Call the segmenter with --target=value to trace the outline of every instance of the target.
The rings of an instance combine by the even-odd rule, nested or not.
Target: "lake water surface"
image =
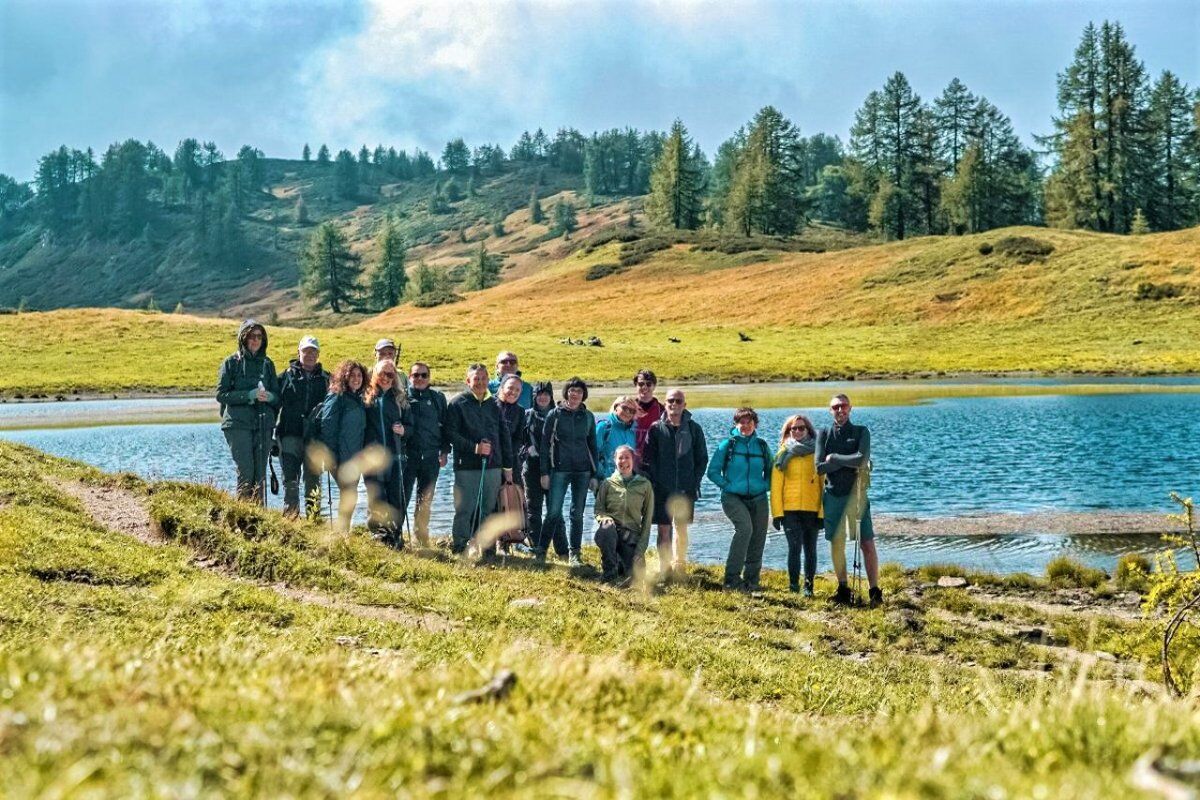
[[[877,514],[953,517],[997,512],[1172,511],[1167,495],[1172,489],[1191,496],[1200,488],[1200,394],[1140,394],[948,398],[919,405],[858,408],[852,418],[871,428],[873,448],[872,506]],[[82,460],[108,471],[131,471],[148,478],[182,479],[233,488],[233,472],[224,441],[216,423],[127,424],[0,431],[0,437],[28,444],[53,454]],[[1156,536],[1064,535],[1049,531],[1039,534],[1000,536],[881,536],[881,559],[910,566],[947,561],[1002,572],[1040,572],[1048,560],[1062,553],[1110,570],[1121,553],[1156,549]],[[721,511],[717,489],[706,481],[692,534],[691,556],[697,561],[723,562],[731,528]],[[774,446],[784,419],[796,411],[807,414],[820,426],[829,422],[827,409],[761,409],[760,434]],[[710,452],[730,428],[731,409],[701,408],[692,412],[707,434]],[[434,510],[434,534],[447,533],[450,518],[452,475],[444,471]],[[767,566],[783,568],[787,548],[782,536],[772,530],[766,553]],[[0,405],[0,414],[39,413],[65,408],[60,404]],[[128,419],[132,404],[171,402],[127,400],[112,408],[114,418]],[[361,497],[356,519],[363,519],[366,498]],[[827,553],[822,553],[822,569],[828,568]]]

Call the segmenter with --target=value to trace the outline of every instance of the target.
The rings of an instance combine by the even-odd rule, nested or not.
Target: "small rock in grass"
[[[543,604],[542,600],[538,598],[531,598],[520,598],[510,601],[509,606],[512,608],[532,608],[537,607]]]
[[[965,578],[954,576],[940,576],[937,582],[937,586],[941,588],[961,588],[967,586],[968,582]]]
[[[1042,628],[1034,626],[1024,626],[1018,628],[1013,632],[1013,636],[1020,640],[1034,642],[1049,642],[1051,638],[1047,632]]]
[[[461,693],[454,698],[455,704],[477,703],[492,700],[501,700],[507,696],[517,681],[515,673],[508,669],[503,669],[492,678],[487,684],[477,689]]]

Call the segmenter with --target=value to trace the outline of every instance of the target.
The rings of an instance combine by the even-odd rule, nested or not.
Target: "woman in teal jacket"
[[[724,584],[726,589],[758,590],[770,508],[768,499],[772,454],[766,442],[756,435],[758,416],[752,408],[738,408],[734,415],[735,427],[728,438],[719,445],[709,464],[707,476],[721,491],[722,508],[733,524],[734,530],[725,567]]]
[[[596,423],[597,456],[600,464],[599,473],[602,480],[613,474],[617,470],[614,455],[618,447],[625,446],[636,447],[636,432],[635,419],[638,412],[636,401],[625,396],[619,396],[613,403],[609,414]]]
[[[329,391],[320,411],[321,437],[328,451],[327,469],[338,480],[339,494],[338,520],[342,530],[349,530],[358,495],[359,472],[355,470],[340,469],[364,449],[366,426],[366,413],[362,398],[366,380],[366,371],[362,364],[352,360],[346,360],[339,364],[332,376]]]

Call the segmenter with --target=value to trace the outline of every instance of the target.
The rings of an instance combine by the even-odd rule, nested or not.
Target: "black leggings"
[[[805,585],[811,586],[815,576],[817,564],[817,547],[818,533],[822,528],[822,521],[813,511],[785,511],[783,519],[784,531],[788,545],[787,565],[790,585],[794,587],[800,584],[801,550],[803,554]]]

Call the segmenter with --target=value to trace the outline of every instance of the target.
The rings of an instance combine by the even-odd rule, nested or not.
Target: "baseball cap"
[[[389,338],[381,338],[376,344],[374,349],[377,352],[387,347],[391,347],[399,350],[399,348],[393,340]]]
[[[317,338],[312,336],[305,336],[300,341],[298,349],[301,350],[310,349],[315,349],[319,350],[320,346]]]

